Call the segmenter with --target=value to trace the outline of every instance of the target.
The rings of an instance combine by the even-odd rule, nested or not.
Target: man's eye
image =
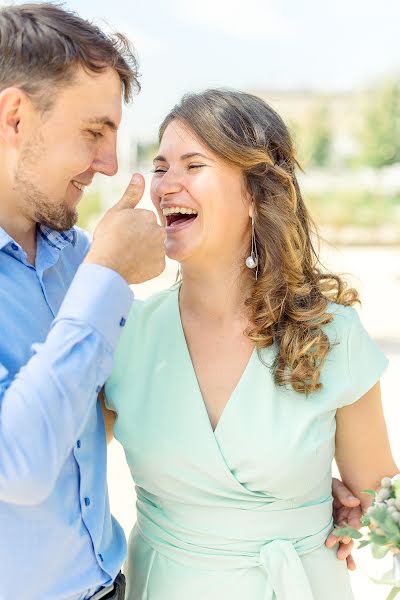
[[[154,173],[164,173],[168,170],[167,169],[159,167],[156,168],[151,171]]]
[[[102,138],[103,136],[103,134],[99,131],[89,130],[90,135],[91,134],[96,138]]]

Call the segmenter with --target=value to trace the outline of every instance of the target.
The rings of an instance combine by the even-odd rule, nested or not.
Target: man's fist
[[[115,270],[130,284],[141,283],[159,275],[165,269],[165,230],[157,224],[156,216],[152,211],[136,208],[144,192],[144,180],[141,175],[135,174],[121,199],[110,209],[106,213],[98,225],[94,233],[92,246],[84,262],[98,264]]]

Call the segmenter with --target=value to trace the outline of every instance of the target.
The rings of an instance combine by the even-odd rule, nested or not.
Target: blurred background
[[[400,153],[400,47],[399,42],[400,0],[336,0],[332,3],[313,0],[204,0],[197,2],[178,0],[139,2],[92,0],[70,0],[64,5],[105,28],[124,32],[135,44],[141,65],[142,92],[125,111],[119,137],[119,174],[111,180],[99,175],[81,203],[80,224],[91,231],[105,209],[119,199],[133,171],[143,172],[148,183],[151,177],[151,161],[157,150],[157,129],[163,117],[183,93],[208,87],[230,87],[252,92],[266,100],[285,118],[295,138],[299,160],[305,170],[299,177],[303,194],[324,239],[322,254],[326,267],[346,273],[361,292],[363,302],[361,312],[363,322],[390,359],[390,366],[382,381],[384,407],[394,455],[400,465]],[[112,509],[128,533],[135,519],[134,491],[120,446],[114,442],[110,446],[109,477]],[[386,598],[389,589],[372,583],[369,578],[391,566],[379,561],[372,561],[367,548],[354,553],[359,569],[352,577],[356,600],[378,600]],[[156,280],[135,288],[137,297],[144,297],[171,284],[175,278],[177,266],[168,260],[166,272]],[[147,193],[142,205],[151,207]]]

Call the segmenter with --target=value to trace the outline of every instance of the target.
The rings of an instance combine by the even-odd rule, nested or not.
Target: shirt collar
[[[9,243],[13,241],[11,237],[5,230],[0,227],[0,250],[6,246]]]
[[[77,233],[74,228],[64,231],[57,231],[48,227],[38,224],[38,232],[41,236],[50,246],[61,250],[69,244],[75,246],[77,237]]]
[[[75,228],[64,231],[56,231],[48,227],[42,225],[38,225],[38,231],[42,238],[52,247],[61,250],[68,244],[75,246],[77,238],[77,233]],[[2,228],[0,226],[0,250],[7,246],[10,242],[14,242],[13,238]]]

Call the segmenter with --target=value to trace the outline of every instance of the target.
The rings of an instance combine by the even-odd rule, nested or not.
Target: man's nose
[[[111,141],[106,143],[100,144],[97,151],[91,167],[95,171],[103,174],[108,176],[112,176],[116,174],[118,170],[118,162],[116,150],[116,141]]]

